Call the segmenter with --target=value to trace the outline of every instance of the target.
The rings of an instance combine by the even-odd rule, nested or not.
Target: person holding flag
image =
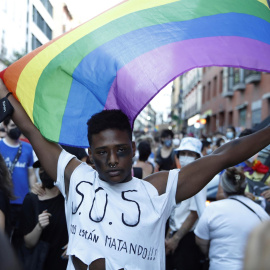
[[[135,144],[132,140],[132,131],[128,117],[121,110],[104,110],[92,116],[88,123],[88,138],[90,146],[88,150],[90,159],[95,165],[96,170],[67,153],[56,143],[51,142],[45,139],[29,118],[19,102],[11,95],[7,98],[8,91],[3,82],[0,80],[0,102],[9,102],[14,111],[10,111],[14,122],[31,143],[40,161],[49,175],[54,179],[65,199],[66,215],[69,234],[69,241],[67,253],[69,257],[68,269],[96,269],[165,269],[165,256],[164,233],[166,222],[176,204],[195,195],[220,171],[247,159],[265,147],[270,143],[270,126],[251,135],[232,141],[221,147],[208,156],[198,159],[179,170],[164,171],[151,175],[144,180],[135,179],[131,174],[132,158],[135,154]]]

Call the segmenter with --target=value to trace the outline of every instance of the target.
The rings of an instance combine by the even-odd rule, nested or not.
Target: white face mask
[[[212,153],[212,149],[210,148],[209,147],[206,151],[206,154],[209,155]]]
[[[234,135],[234,133],[230,131],[226,133],[227,140],[228,139],[233,139]]]
[[[181,167],[183,167],[191,163],[195,160],[195,157],[186,156],[182,156],[180,155],[179,159]]]

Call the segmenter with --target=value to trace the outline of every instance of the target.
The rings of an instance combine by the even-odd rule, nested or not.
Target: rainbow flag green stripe
[[[137,115],[148,102],[170,81],[184,72],[192,68],[213,65],[236,66],[266,71],[270,71],[270,66],[265,59],[270,56],[270,13],[266,0],[234,0],[218,1],[214,0],[146,1],[133,0],[127,1],[104,14],[83,25],[44,47],[20,60],[1,74],[10,90],[15,93],[34,122],[44,136],[50,140],[70,145],[87,146],[86,125],[87,120],[95,113],[104,109],[119,108],[126,112],[132,123]],[[215,52],[219,57],[213,56]]]

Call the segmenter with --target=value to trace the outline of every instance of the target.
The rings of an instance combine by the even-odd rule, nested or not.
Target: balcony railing
[[[247,84],[251,83],[255,83],[255,84],[259,82],[260,82],[261,78],[261,73],[257,71],[251,70],[246,70],[244,71],[245,83]]]
[[[222,93],[222,96],[225,97],[233,97],[234,93],[233,91],[229,90],[227,91]]]

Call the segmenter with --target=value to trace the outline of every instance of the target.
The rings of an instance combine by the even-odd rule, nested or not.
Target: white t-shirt
[[[192,197],[181,202],[181,203],[177,204],[170,217],[169,224],[171,231],[175,231],[179,230],[182,225],[187,218],[190,213],[190,211],[195,211],[198,213],[199,217],[203,211],[205,207],[206,195],[206,188],[203,188],[202,190]],[[196,221],[190,231],[194,230],[197,223],[197,221]]]
[[[194,232],[198,237],[206,240],[210,240],[209,258],[210,260],[210,270],[225,270],[229,269],[231,270],[242,269],[243,265],[243,261],[246,243],[249,235],[253,228],[261,222],[257,216],[258,214],[263,221],[269,219],[269,217],[262,207],[255,203],[247,197],[236,195],[226,199],[211,203],[204,211],[200,219]],[[242,201],[257,213],[257,215],[253,212],[240,202],[230,199],[231,198],[235,198]]]
[[[126,183],[114,184],[110,184],[99,179],[98,173],[85,163],[83,163],[76,168],[73,173],[70,180],[69,194],[67,199],[65,194],[64,171],[67,164],[74,157],[63,150],[59,158],[56,184],[59,188],[66,200],[66,215],[69,234],[68,255],[74,255],[87,265],[99,258],[105,258],[106,264],[106,270],[110,270],[123,269],[127,270],[146,269],[165,269],[165,259],[164,234],[166,221],[175,205],[175,197],[179,170],[170,171],[166,191],[163,195],[159,196],[158,192],[154,186],[148,182],[135,178]],[[68,269],[75,269],[70,258]]]

